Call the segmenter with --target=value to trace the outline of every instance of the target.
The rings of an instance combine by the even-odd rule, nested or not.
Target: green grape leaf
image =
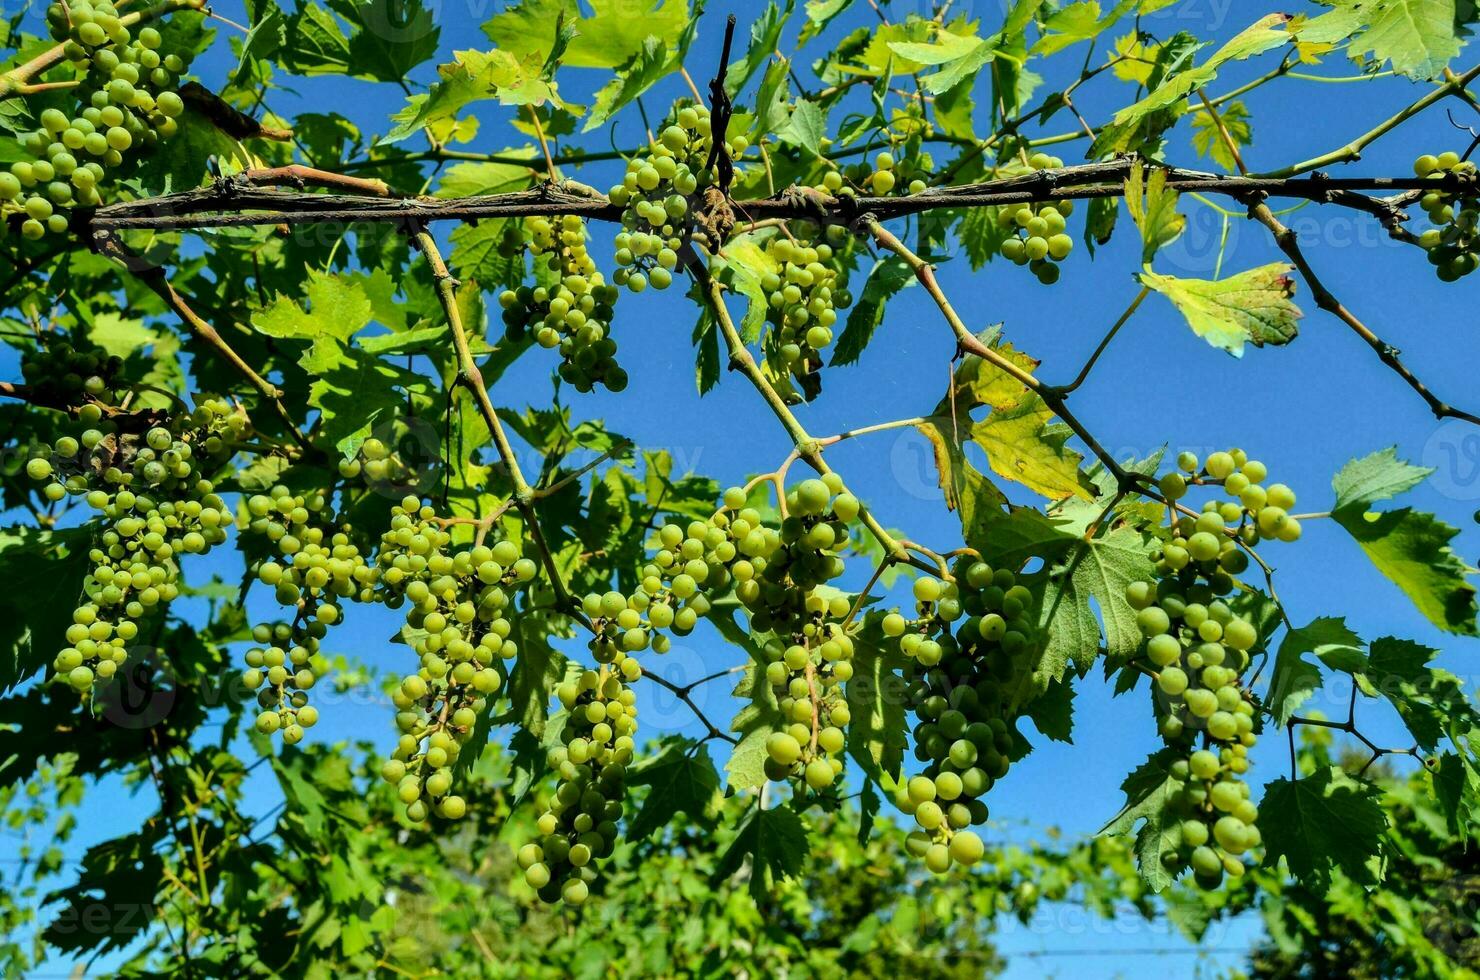
[[[527,272],[526,254],[522,251],[512,256],[501,255],[500,245],[506,222],[497,220],[484,220],[474,224],[462,224],[449,235],[453,248],[449,261],[464,281],[475,281],[490,289],[501,287],[514,288],[523,283]]]
[[[1436,763],[1430,767],[1433,794],[1451,832],[1465,842],[1476,837],[1476,828],[1480,826],[1480,770],[1469,756],[1446,751],[1439,756]],[[1480,749],[1480,729],[1469,732],[1468,741]]]
[[[868,273],[864,286],[848,316],[844,330],[837,340],[829,365],[837,366],[855,363],[873,338],[875,332],[883,321],[886,303],[902,289],[913,285],[918,279],[904,260],[892,254],[878,259]]]
[[[1125,199],[1127,210],[1141,233],[1143,243],[1142,264],[1149,263],[1156,252],[1163,246],[1177,239],[1185,230],[1186,218],[1177,211],[1179,196],[1177,191],[1165,189],[1167,171],[1163,168],[1152,169],[1148,180],[1144,168],[1136,167],[1125,182]]]
[[[1135,831],[1135,853],[1140,877],[1156,893],[1172,884],[1174,877],[1163,862],[1163,855],[1177,852],[1182,842],[1181,820],[1178,814],[1177,799],[1186,783],[1172,774],[1172,765],[1186,756],[1184,752],[1168,747],[1155,752],[1123,782],[1121,787],[1127,798],[1125,806],[1099,831],[1099,835],[1128,835]]]
[[[800,872],[810,850],[810,840],[806,824],[795,810],[785,806],[762,810],[758,802],[738,829],[735,838],[717,863],[713,879],[717,883],[732,876],[743,868],[749,858],[749,889],[756,902],[767,899],[768,889]]]
[[[1460,51],[1461,41],[1456,32],[1456,0],[1334,0],[1332,10],[1293,28],[1303,43],[1333,44],[1352,39],[1346,50],[1353,59],[1370,56],[1370,64],[1377,66],[1390,61],[1395,72],[1419,80],[1435,78]]]
[[[582,132],[588,132],[605,124],[618,111],[635,100],[654,84],[668,74],[671,69],[669,50],[660,38],[650,35],[644,40],[642,48],[616,72],[612,80],[597,91],[591,112],[582,128]]]
[[[388,82],[399,82],[410,74],[413,69],[437,53],[441,32],[432,14],[420,0],[331,0],[331,6],[355,28],[348,40],[350,71],[355,75]]]
[[[1433,515],[1406,508],[1383,511],[1369,510],[1370,505],[1414,486],[1430,472],[1398,460],[1392,448],[1347,464],[1332,481],[1338,497],[1331,517],[1356,540],[1376,568],[1396,584],[1430,622],[1446,632],[1469,636],[1478,635],[1476,589],[1469,577],[1476,572],[1451,551],[1450,543],[1459,531]]]
[[[650,787],[641,807],[629,823],[626,836],[630,840],[642,840],[664,827],[679,813],[685,813],[696,825],[708,827],[713,823],[711,810],[719,790],[719,778],[705,745],[682,738],[665,739],[658,754],[649,756],[632,769],[629,785]]]
[[[440,81],[433,84],[429,92],[411,95],[404,108],[390,117],[396,124],[379,142],[382,146],[398,142],[429,126],[454,119],[465,107],[476,102],[493,99],[504,105],[541,105],[547,102],[562,108],[568,106],[557,94],[556,84],[548,76],[546,63],[535,53],[521,60],[503,49],[484,53],[472,50],[454,52],[454,61],[438,66]]]
[[[568,671],[579,669],[579,665],[571,663],[547,641],[547,633],[539,617],[521,616],[514,619],[519,652],[509,675],[507,694],[510,702],[509,714],[512,720],[536,739],[545,740],[547,733],[547,725],[552,717],[550,709],[553,691],[566,676]]]
[[[536,151],[532,146],[497,150],[497,156],[530,159],[530,165],[495,162],[464,162],[453,165],[442,172],[434,196],[442,198],[453,198],[506,193],[525,189],[533,185],[535,179],[533,165]],[[503,222],[491,222],[499,227],[503,227]]]
[[[872,781],[882,782],[883,778],[897,779],[901,771],[909,729],[906,713],[905,683],[901,671],[906,661],[895,640],[885,637],[879,625],[884,613],[875,611],[865,615],[863,628],[855,638],[854,674],[844,685],[851,716],[847,731],[847,751]]]
[[[805,149],[814,156],[821,156],[827,129],[826,109],[811,101],[799,98],[787,123],[776,131],[776,137],[785,143]]]
[[[1119,0],[1108,13],[1101,16],[1101,5],[1095,0],[1075,0],[1046,17],[1043,23],[1044,32],[1031,49],[1031,54],[1047,57],[1080,42],[1092,40],[1138,6],[1139,0]]]
[[[817,36],[840,14],[849,7],[853,0],[805,0],[804,9],[809,22],[803,26],[799,39],[799,44],[804,44]]]
[[[429,394],[430,385],[424,376],[390,363],[357,347],[348,346],[328,336],[319,336],[298,363],[314,378],[309,393],[309,404],[320,411],[319,438],[346,456],[353,454],[378,424],[406,411],[406,392]]]
[[[725,765],[728,786],[732,790],[759,788],[767,782],[763,767],[767,756],[766,741],[772,733],[785,726],[786,722],[771,686],[764,679],[764,665],[753,656],[732,693],[738,698],[745,699],[745,704],[735,716],[729,729],[740,737]],[[733,626],[733,631],[742,632],[738,626]]]
[[[1298,320],[1304,315],[1291,299],[1295,290],[1295,282],[1288,274],[1294,267],[1283,263],[1273,263],[1214,281],[1163,276],[1145,269],[1138,277],[1142,284],[1167,297],[1182,314],[1194,332],[1213,346],[1241,357],[1246,341],[1256,346],[1288,344],[1298,334]]]
[[[1265,16],[1227,42],[1202,63],[1164,79],[1139,101],[1118,111],[1096,139],[1087,155],[1094,159],[1108,153],[1124,152],[1131,149],[1136,135],[1143,123],[1156,114],[1175,109],[1197,90],[1215,81],[1222,65],[1256,56],[1293,40],[1284,27],[1291,17],[1286,14],[1276,13]]]
[[[923,85],[930,94],[939,95],[953,89],[963,81],[973,77],[998,56],[998,44],[971,34],[957,34],[943,26],[935,26],[931,43],[889,42],[888,49],[913,64],[938,67],[937,71],[923,76]]]
[[[1260,826],[1265,847],[1265,865],[1274,868],[1283,856],[1291,873],[1305,886],[1322,892],[1330,885],[1332,872],[1338,870],[1354,882],[1370,886],[1378,880],[1370,859],[1378,854],[1388,819],[1379,801],[1381,789],[1350,776],[1334,765],[1297,780],[1282,778],[1269,782],[1260,805]]]
[[[1081,538],[1065,557],[1050,568],[1043,591],[1039,623],[1047,641],[1034,674],[1040,689],[1050,681],[1063,679],[1071,664],[1081,676],[1089,669],[1102,645],[1103,622],[1103,647],[1112,662],[1125,662],[1138,651],[1142,637],[1136,622],[1136,612],[1125,598],[1126,589],[1132,582],[1153,580],[1155,570],[1149,554],[1151,545],[1140,531],[1124,525],[1090,539]],[[1092,603],[1100,611],[1097,619]]]
[[[1037,393],[1028,392],[1013,406],[995,409],[983,420],[975,423],[970,430],[970,438],[985,451],[992,470],[998,475],[1021,484],[1052,501],[1072,496],[1089,497],[1080,469],[1083,456],[1066,445],[1072,432],[1067,425],[1052,422],[1053,412]]]
[[[0,530],[0,577],[7,585],[0,593],[0,693],[4,693],[45,667],[66,644],[65,633],[79,599],[83,599],[83,578],[90,570],[88,551],[93,538],[89,529],[43,530],[21,526]]]
[[[371,322],[373,315],[372,302],[361,284],[341,276],[310,270],[305,288],[305,303],[301,305],[279,293],[273,303],[254,314],[251,320],[253,326],[258,332],[274,338],[312,341],[322,337],[345,341]]]
[[[1360,511],[1368,509],[1373,503],[1390,499],[1417,486],[1433,473],[1433,469],[1413,465],[1399,459],[1395,447],[1389,447],[1365,457],[1350,461],[1333,478],[1332,484],[1337,496],[1332,511]]]
[[[973,270],[978,270],[1000,253],[1001,246],[1012,234],[1011,230],[1003,227],[998,220],[999,208],[992,206],[965,209],[965,213],[957,230],[957,234]]]
[[[498,48],[520,57],[535,55],[542,61],[557,47],[556,24],[562,21],[575,30],[563,52],[562,63],[573,67],[613,69],[628,63],[643,50],[648,37],[656,36],[665,47],[673,47],[698,13],[691,14],[687,0],[589,0],[590,17],[583,14],[578,0],[523,0],[486,21],[481,29]]]
[[[1212,113],[1202,106],[1194,113],[1192,141],[1195,150],[1200,156],[1209,157],[1227,170],[1235,171],[1237,164]],[[1217,111],[1230,140],[1236,148],[1241,149],[1252,144],[1251,116],[1242,101],[1234,101],[1221,106]]]
[[[1282,640],[1274,661],[1266,703],[1274,718],[1282,725],[1287,724],[1301,704],[1308,700],[1323,684],[1320,668],[1305,658],[1305,654],[1312,653],[1329,667],[1349,671],[1360,670],[1365,657],[1362,652],[1363,641],[1346,626],[1344,618],[1322,617],[1303,627],[1288,631]]]
[[[737,96],[756,72],[772,58],[779,48],[781,34],[794,10],[796,0],[786,0],[784,8],[779,8],[773,0],[752,22],[750,32],[750,44],[743,55],[728,65],[725,73],[724,86],[731,98]]]
[[[301,3],[282,30],[285,44],[274,53],[283,66],[295,74],[310,76],[325,74],[349,74],[352,57],[349,39],[337,19],[326,8],[316,3]]]
[[[1072,744],[1074,688],[1067,680],[1058,680],[1050,683],[1044,691],[1026,705],[1026,713],[1040,733],[1049,739]]]
[[[1471,703],[1459,678],[1447,671],[1428,666],[1438,651],[1415,642],[1384,636],[1371,644],[1363,677],[1364,686],[1390,701],[1420,748],[1431,753],[1447,733],[1457,743],[1460,735],[1480,725],[1480,715]]]

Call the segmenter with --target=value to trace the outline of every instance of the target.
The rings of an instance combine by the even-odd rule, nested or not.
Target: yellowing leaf
[[[1083,456],[1064,445],[1071,433],[1067,426],[1050,423],[1053,413],[1037,394],[1028,394],[1014,407],[996,410],[971,428],[971,437],[987,454],[992,470],[1002,477],[1018,482],[1044,497],[1055,500],[1073,496],[1088,499],[1091,495],[1081,481],[1079,467]]]
[[[1283,263],[1272,263],[1220,280],[1183,279],[1144,271],[1138,276],[1143,285],[1167,297],[1183,315],[1194,332],[1214,346],[1240,357],[1246,342],[1259,346],[1286,344],[1296,336],[1301,312],[1291,299],[1296,285],[1288,275],[1293,267]]]
[[[1142,262],[1148,264],[1158,249],[1181,236],[1186,224],[1186,218],[1176,211],[1179,194],[1165,189],[1167,170],[1159,168],[1152,171],[1149,181],[1145,179],[1143,168],[1135,168],[1125,183],[1125,198],[1127,209],[1141,233],[1143,241]]]

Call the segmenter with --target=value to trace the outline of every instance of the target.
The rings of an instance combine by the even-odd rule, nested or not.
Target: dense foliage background
[[[1479,782],[1473,701],[1474,571],[1450,549],[1476,495],[1466,313],[1468,273],[1474,172],[1456,163],[1442,200],[1422,201],[1414,156],[1469,153],[1476,111],[1461,53],[1475,11],[1466,4],[1347,0],[1288,13],[1156,0],[949,5],[834,1],[734,6],[741,23],[716,97],[726,5],[643,0],[532,0],[477,10],[340,0],[328,4],[140,7],[129,43],[82,38],[83,6],[19,8],[0,27],[0,163],[57,160],[67,123],[97,78],[52,55],[58,41],[180,58],[166,77],[138,79],[127,154],[66,149],[98,160],[97,200],[74,179],[43,209],[1,183],[6,525],[0,540],[0,796],[6,807],[6,970],[39,977],[78,964],[131,975],[980,975],[1009,969],[1138,970],[1159,955],[1259,976],[1474,976],[1480,903],[1471,837]],[[1169,579],[1166,472],[1195,453],[1193,508],[1224,479],[1210,453],[1237,445],[1299,495],[1300,541],[1268,541],[1238,575],[1236,614],[1257,630],[1238,689],[1262,743],[1248,747],[1262,838],[1215,889],[1193,885],[1184,739],[1157,724],[1183,704],[1159,682],[1132,582]],[[326,507],[283,524],[345,533],[366,569],[391,567],[395,508],[410,494],[451,551],[505,539],[510,643],[486,668],[498,679],[456,733],[455,788],[408,804],[385,759],[438,768],[395,741],[414,674],[444,706],[423,619],[407,620],[396,585],[353,572],[364,593],[275,589],[291,555],[251,501],[276,487]],[[740,511],[722,491],[762,474],[795,488],[808,465],[835,466],[862,511],[829,500],[847,569],[829,585],[785,579],[822,600],[819,634],[850,637],[846,672],[825,654],[770,685],[784,606],[711,584],[689,633],[643,611],[634,645],[599,603],[640,593],[663,544],[656,528]],[[108,480],[60,448],[101,421],[102,448],[130,464],[152,428],[198,449],[214,431],[225,447],[194,457],[239,525],[210,554],[158,559],[178,597],[140,614],[116,669],[65,658],[78,608],[103,530],[84,493]],[[1026,657],[979,661],[1020,693],[1000,703],[1002,782],[941,841],[978,833],[986,850],[972,868],[932,874],[909,779],[958,772],[931,751],[922,695],[930,658],[893,638],[896,607],[914,636],[973,646],[986,599],[969,571],[979,557],[1027,586]],[[584,904],[541,902],[525,866],[563,765],[547,751],[575,737],[562,682],[632,655],[638,726],[610,847]],[[653,160],[685,105],[722,112],[731,99],[725,183],[702,115],[672,144],[695,170],[672,268],[611,239],[626,200],[603,192]],[[563,229],[611,284],[638,268],[649,288],[607,301],[616,359],[542,350],[547,299],[506,290],[556,283],[537,254]],[[789,256],[784,242],[819,245],[838,321],[824,339],[769,308]],[[784,698],[847,731],[839,752],[801,734],[799,750],[840,772],[776,768]],[[306,647],[331,606],[307,680],[273,680],[253,628],[283,620]],[[756,479],[743,503],[779,528],[769,480]],[[81,482],[50,497],[37,458]],[[180,410],[225,397],[209,424]],[[210,499],[167,478],[171,499]]]

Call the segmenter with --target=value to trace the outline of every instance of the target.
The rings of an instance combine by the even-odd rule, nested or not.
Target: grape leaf
[[[1241,357],[1246,341],[1256,346],[1288,344],[1296,336],[1302,312],[1291,300],[1295,290],[1294,280],[1287,275],[1294,268],[1284,263],[1272,263],[1215,281],[1164,276],[1145,270],[1137,276],[1142,284],[1167,297],[1183,315],[1194,332],[1213,346]]]
[[[396,124],[379,142],[383,146],[403,140],[422,129],[440,122],[454,119],[461,110],[475,102],[494,99],[505,105],[541,105],[547,102],[563,108],[567,104],[558,96],[555,82],[549,77],[547,64],[535,53],[521,60],[503,49],[484,53],[472,50],[454,52],[454,61],[438,66],[439,81],[433,84],[429,92],[410,96],[405,107],[390,117]]]
[[[1349,629],[1342,618],[1322,617],[1303,627],[1288,631],[1282,641],[1275,659],[1266,704],[1279,724],[1287,724],[1294,713],[1324,683],[1318,666],[1305,659],[1304,654],[1313,653],[1328,666],[1350,672],[1362,670],[1364,658],[1362,651],[1363,641]]]
[[[90,531],[83,529],[45,531],[22,526],[0,530],[0,580],[6,583],[0,594],[0,693],[6,692],[41,669],[65,646],[65,631],[72,622],[72,612],[82,594],[83,577],[90,569],[88,550],[92,539]]]
[[[744,866],[748,857],[750,867],[749,886],[752,895],[758,903],[766,899],[768,888],[800,871],[810,849],[810,842],[807,826],[795,810],[785,806],[762,810],[757,804],[740,826],[733,841],[716,865],[714,880],[719,882],[733,875]]]
[[[1205,109],[1194,114],[1192,140],[1194,148],[1200,156],[1209,157],[1229,171],[1236,170],[1237,162],[1223,137],[1223,131],[1227,133],[1230,141],[1239,149],[1252,144],[1252,129],[1248,110],[1240,100],[1228,103],[1217,110],[1223,125],[1222,132],[1212,112]]]
[[[681,738],[666,739],[659,752],[646,758],[631,771],[630,785],[651,787],[641,808],[628,824],[627,837],[631,840],[641,840],[667,825],[680,812],[687,814],[691,821],[700,826],[710,826],[712,822],[711,808],[719,789],[718,777],[706,746]]]
[[[1081,676],[1089,669],[1102,645],[1101,625],[1103,621],[1103,647],[1113,662],[1124,661],[1137,653],[1142,637],[1136,622],[1136,612],[1125,598],[1126,588],[1133,582],[1150,580],[1155,576],[1147,539],[1140,531],[1124,525],[1090,539],[1081,538],[1063,561],[1052,565],[1044,585],[1039,626],[1048,640],[1033,675],[1040,690],[1050,681],[1063,679],[1071,663]],[[1092,603],[1100,611],[1097,619]]]
[[[1164,168],[1152,169],[1148,180],[1144,168],[1136,167],[1125,182],[1124,196],[1127,210],[1141,233],[1143,243],[1142,264],[1149,263],[1156,252],[1163,246],[1175,240],[1182,234],[1186,224],[1185,216],[1177,212],[1179,196],[1175,190],[1169,191],[1165,188],[1167,172]]]
[[[656,35],[665,47],[674,46],[692,19],[687,0],[589,0],[590,16],[584,16],[577,0],[523,0],[486,21],[481,29],[498,48],[521,57],[533,54],[543,61],[558,44],[554,28],[562,20],[575,31],[564,50],[562,62],[573,67],[596,68],[619,68],[643,50],[647,37]]]
[[[400,82],[417,66],[437,53],[441,32],[431,12],[418,0],[331,0],[331,5],[354,29],[348,40],[349,68],[354,75],[389,82]]]
[[[1215,80],[1221,67],[1228,62],[1252,58],[1293,39],[1284,27],[1291,17],[1286,14],[1276,13],[1267,15],[1228,41],[1201,64],[1172,75],[1159,83],[1141,100],[1119,111],[1096,139],[1088,154],[1089,158],[1097,158],[1107,153],[1124,152],[1130,149],[1141,124],[1156,113],[1177,109],[1190,94]]]
[[[767,782],[763,766],[767,756],[766,741],[773,732],[785,727],[786,721],[771,686],[764,678],[764,664],[758,659],[759,651],[755,651],[732,692],[735,697],[745,699],[745,703],[732,721],[730,730],[740,736],[725,766],[728,787],[732,790],[759,788]],[[716,624],[727,637],[746,635],[743,628],[734,623],[716,619]]]
[[[1265,866],[1276,867],[1281,856],[1301,883],[1320,892],[1329,886],[1332,872],[1339,869],[1346,877],[1360,884],[1375,885],[1377,878],[1369,859],[1378,854],[1388,819],[1379,801],[1381,789],[1353,778],[1334,765],[1297,780],[1282,778],[1269,782],[1260,805],[1260,826],[1265,846]]]
[[[431,389],[425,376],[397,366],[359,348],[348,346],[328,336],[320,336],[298,362],[314,379],[309,391],[309,404],[321,412],[320,438],[347,456],[353,453],[375,427],[386,419],[405,411],[406,392],[427,393]]]
[[[1311,19],[1297,29],[1302,42],[1316,44],[1338,43],[1353,37],[1347,51],[1354,60],[1369,54],[1374,67],[1390,60],[1394,72],[1416,79],[1429,79],[1438,76],[1451,59],[1460,52],[1461,43],[1456,33],[1456,6],[1454,0],[1333,0],[1333,10]]]
[[[1080,473],[1081,454],[1066,445],[1072,432],[1067,425],[1052,422],[1054,414],[1038,394],[1029,392],[1011,407],[994,409],[987,417],[970,428],[970,438],[985,451],[992,470],[1000,476],[1020,483],[1051,501],[1073,496],[1090,497]]]
[[[912,285],[918,280],[905,261],[893,254],[877,259],[867,277],[864,287],[847,319],[844,331],[837,341],[829,365],[836,366],[856,363],[884,318],[885,304],[902,289]]]
[[[1367,691],[1381,695],[1392,703],[1419,747],[1431,753],[1447,733],[1457,743],[1461,735],[1480,725],[1480,716],[1471,704],[1460,679],[1447,671],[1428,666],[1438,651],[1415,642],[1384,636],[1372,642],[1361,682]]]
[[[1099,831],[1100,835],[1127,835],[1135,831],[1135,850],[1140,876],[1153,891],[1160,892],[1173,882],[1174,878],[1163,862],[1163,856],[1178,851],[1182,841],[1181,821],[1176,804],[1179,794],[1186,784],[1172,773],[1171,765],[1185,758],[1185,753],[1170,747],[1156,751],[1121,784],[1127,798],[1125,806]]]
[[[271,304],[258,312],[250,319],[254,328],[265,335],[282,339],[314,340],[322,336],[345,341],[371,322],[373,311],[371,300],[360,283],[344,277],[311,270],[305,287],[306,304],[301,305],[279,293]]]
[[[1333,519],[1352,536],[1380,572],[1396,584],[1432,624],[1452,634],[1478,636],[1476,588],[1468,579],[1476,571],[1458,558],[1449,545],[1459,531],[1433,515],[1405,508],[1383,511],[1369,510],[1370,505],[1414,486],[1430,472],[1400,461],[1392,448],[1347,464],[1332,481],[1338,500],[1332,511]]]
[[[727,66],[723,87],[732,98],[738,95],[755,73],[772,58],[779,48],[781,34],[795,7],[795,0],[786,0],[785,8],[778,8],[775,2],[769,2],[764,10],[751,24],[750,35],[751,41],[744,54]]]
[[[847,730],[847,752],[873,781],[881,781],[886,776],[893,780],[899,776],[907,742],[908,724],[906,717],[905,683],[900,672],[904,664],[904,655],[898,651],[897,643],[886,639],[879,625],[883,612],[872,612],[865,615],[863,628],[855,638],[854,674],[845,684],[845,695],[852,715]]]
[[[1101,5],[1095,0],[1078,0],[1067,5],[1045,18],[1043,25],[1044,33],[1032,47],[1031,54],[1047,57],[1075,44],[1093,39],[1110,27],[1122,17],[1136,8],[1140,0],[1121,0],[1105,15],[1101,17]]]

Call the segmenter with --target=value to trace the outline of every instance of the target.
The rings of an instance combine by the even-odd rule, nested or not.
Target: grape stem
[[[1453,418],[1480,426],[1480,417],[1459,409],[1438,398],[1401,361],[1398,349],[1385,342],[1339,301],[1316,274],[1305,257],[1294,231],[1279,220],[1262,199],[1250,199],[1249,216],[1269,230],[1278,246],[1294,265],[1311,291],[1318,307],[1337,317],[1364,341],[1391,370],[1419,395],[1437,419]]]
[[[644,671],[642,677],[651,680],[672,693],[688,706],[698,720],[706,726],[707,732],[704,740],[717,739],[726,741],[733,745],[738,743],[738,739],[719,729],[698,706],[693,700],[691,694],[693,688],[704,682],[722,674],[712,676],[685,686],[680,686],[653,672]]]
[[[694,250],[691,244],[686,243],[680,253],[680,260],[698,284],[709,305],[724,339],[729,356],[731,370],[740,370],[763,397],[792,440],[795,454],[820,474],[825,475],[831,471],[816,440],[812,438],[761,371],[737,330],[725,303],[723,286],[711,275],[707,266]],[[886,553],[896,560],[935,574],[937,569],[913,555],[893,538],[866,506],[860,504],[858,518],[877,540]]]

